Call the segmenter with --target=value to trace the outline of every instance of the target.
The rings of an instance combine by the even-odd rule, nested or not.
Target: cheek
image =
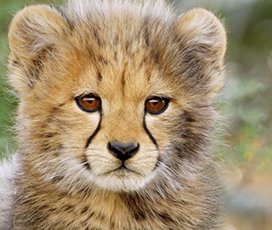
[[[72,154],[82,154],[85,150],[87,143],[89,139],[95,132],[99,125],[100,119],[100,114],[95,112],[96,113],[87,113],[79,111],[73,112],[75,113],[70,112],[69,114],[62,114],[62,116],[58,119],[61,119],[62,127],[60,127],[63,131],[62,139],[63,147],[69,151],[69,149]],[[78,110],[80,109],[75,108]]]
[[[164,113],[157,116],[146,115],[146,125],[150,132],[156,140],[158,144],[158,148],[160,156],[164,155],[168,152],[172,142],[175,141],[181,141],[180,136],[181,138],[181,133],[183,129],[184,121],[182,117],[183,112],[182,108],[174,105],[169,105],[169,107]]]
[[[154,138],[158,144],[158,148],[161,149],[161,147],[168,143],[171,136],[171,132],[174,127],[173,126],[172,122],[169,118],[169,117],[164,115],[156,116],[146,115],[146,126],[150,133]]]
[[[154,145],[146,144],[148,145],[142,145],[140,150],[132,159],[127,162],[127,166],[135,171],[140,172],[144,175],[147,175],[154,170],[159,159],[159,152]]]

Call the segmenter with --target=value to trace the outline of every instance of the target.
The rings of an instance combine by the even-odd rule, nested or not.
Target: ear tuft
[[[37,76],[32,76],[37,73],[36,69],[40,69],[44,60],[43,60],[48,54],[54,50],[59,41],[64,38],[68,28],[68,24],[64,17],[56,9],[46,5],[36,5],[27,7],[16,14],[11,23],[8,36],[9,40],[10,55],[9,56],[10,81],[17,91],[23,90],[33,86],[36,80]]]
[[[203,96],[207,99],[214,98],[222,87],[224,82],[223,78],[224,68],[224,57],[226,50],[226,33],[224,27],[214,14],[204,9],[198,8],[189,11],[179,17],[174,26],[177,36],[180,48],[181,57],[180,60],[182,72],[189,87],[196,88],[196,94]]]
[[[184,14],[177,20],[176,25],[176,29],[181,37],[183,41],[186,45],[193,46],[199,46],[206,47],[208,50],[203,50],[204,52],[208,51],[217,54],[216,58],[223,59],[226,49],[226,33],[224,28],[222,24],[215,15],[208,11],[204,9],[200,8],[196,8],[191,10]]]
[[[36,5],[27,7],[16,14],[11,23],[9,31],[9,43],[11,52],[15,52],[21,56],[25,51],[27,56],[36,53],[47,45],[54,44],[56,39],[62,36],[66,27],[66,23],[64,19],[61,15],[57,10],[46,5]]]

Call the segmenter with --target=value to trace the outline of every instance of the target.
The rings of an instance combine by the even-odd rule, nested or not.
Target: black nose
[[[117,141],[113,141],[108,143],[108,148],[110,151],[110,153],[123,162],[132,157],[136,154],[139,149],[139,144],[137,143],[122,143]]]

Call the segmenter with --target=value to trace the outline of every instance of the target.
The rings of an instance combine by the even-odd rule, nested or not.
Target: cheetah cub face
[[[155,176],[157,169],[160,165],[160,158],[161,150],[166,148],[170,137],[169,126],[171,115],[177,108],[175,106],[175,100],[170,92],[171,88],[165,82],[161,82],[159,78],[159,73],[154,70],[147,79],[146,67],[143,63],[141,67],[134,64],[139,61],[123,57],[127,60],[122,60],[122,64],[113,72],[110,66],[107,71],[104,69],[99,70],[98,77],[93,68],[88,69],[80,78],[84,80],[85,83],[76,89],[75,98],[70,109],[75,113],[70,115],[79,118],[80,125],[82,130],[74,130],[70,135],[76,138],[79,136],[85,140],[84,146],[78,144],[73,147],[81,151],[80,155],[84,158],[84,165],[88,167],[89,179],[99,186],[103,188],[115,190],[135,190],[143,187]],[[165,88],[161,88],[162,84],[165,84]],[[144,57],[138,56],[139,60]]]
[[[44,180],[54,181],[61,189],[70,191],[87,190],[96,187],[114,191],[132,191],[142,189],[159,180],[172,180],[177,174],[189,175],[200,169],[206,156],[205,152],[199,154],[208,142],[207,135],[213,120],[213,110],[211,105],[215,95],[222,85],[221,73],[226,42],[224,29],[214,15],[202,9],[195,9],[176,18],[165,6],[164,18],[154,12],[150,12],[133,2],[99,2],[103,7],[81,6],[72,0],[66,8],[58,9],[42,5],[28,7],[17,14],[11,25],[9,36],[10,49],[9,66],[11,83],[17,91],[20,97],[19,120],[19,136],[22,150],[28,160],[24,167],[30,167],[33,172],[42,176]]]

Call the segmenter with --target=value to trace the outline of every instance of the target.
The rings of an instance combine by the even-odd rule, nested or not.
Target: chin
[[[93,181],[99,188],[110,191],[117,192],[130,192],[137,191],[143,189],[153,180],[155,176],[155,172],[152,172],[148,175],[142,175],[136,172],[126,169],[122,168],[104,174],[102,175],[98,175],[93,177]]]

